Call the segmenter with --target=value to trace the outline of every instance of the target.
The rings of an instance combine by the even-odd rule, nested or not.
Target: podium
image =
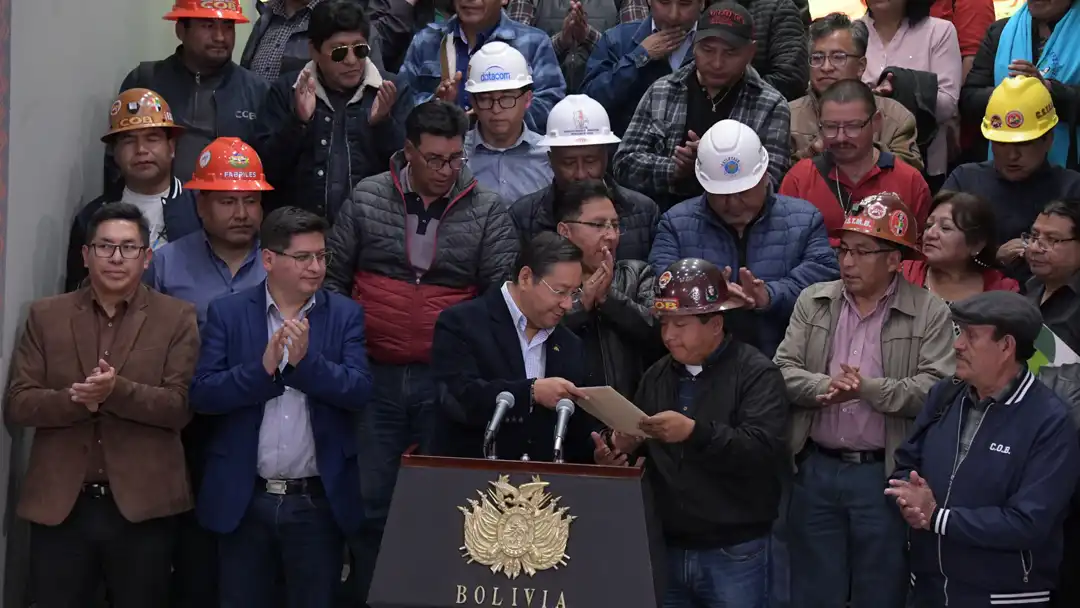
[[[488,606],[510,608],[657,608],[663,591],[666,566],[658,522],[653,518],[651,496],[641,467],[618,467],[407,455],[403,457],[368,598],[371,608],[439,608]]]

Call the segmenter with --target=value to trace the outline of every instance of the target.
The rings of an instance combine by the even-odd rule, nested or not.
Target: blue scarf
[[[1080,85],[1080,3],[1074,3],[1063,18],[1056,24],[1036,66],[1046,80],[1052,79],[1067,85]],[[995,83],[1000,84],[1009,74],[1008,65],[1015,59],[1033,61],[1032,18],[1026,3],[1007,21],[1002,32],[995,57],[994,74]],[[1066,117],[1059,115],[1059,122],[1054,131],[1054,142],[1048,158],[1052,164],[1062,166],[1066,165],[1070,139]]]

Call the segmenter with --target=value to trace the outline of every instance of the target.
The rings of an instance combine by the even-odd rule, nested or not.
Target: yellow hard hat
[[[1050,92],[1037,78],[1025,76],[1006,77],[995,89],[988,102],[981,129],[985,138],[990,141],[1002,143],[1021,143],[1038,139],[1055,127],[1059,121]]]

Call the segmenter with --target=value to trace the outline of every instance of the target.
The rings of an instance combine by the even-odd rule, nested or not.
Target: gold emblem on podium
[[[492,487],[486,491],[478,490],[480,500],[468,499],[468,507],[457,507],[464,515],[464,537],[463,556],[470,563],[475,562],[489,567],[493,573],[502,572],[512,580],[523,572],[532,577],[537,572],[565,565],[569,557],[565,552],[568,540],[570,523],[576,518],[567,514],[568,507],[557,507],[559,499],[544,491],[549,484],[535,475],[531,481],[516,487],[509,483],[509,476],[501,475],[498,480],[489,482]]]

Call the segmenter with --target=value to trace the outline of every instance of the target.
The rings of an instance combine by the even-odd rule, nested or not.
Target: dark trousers
[[[333,606],[341,578],[343,538],[326,499],[303,494],[273,495],[257,490],[237,530],[219,537],[220,590],[221,608],[263,608],[282,605],[279,595],[283,590],[287,608],[320,608]],[[277,584],[279,571],[284,574],[284,590]]]
[[[792,581],[791,596],[793,605],[802,608],[903,608],[909,584],[906,556],[907,528],[893,500],[884,494],[886,476],[883,462],[857,464],[845,462],[808,447],[792,488],[788,525]]]
[[[411,445],[426,443],[432,431],[432,411],[436,390],[428,366],[424,364],[388,365],[375,363],[371,365],[373,377],[373,394],[365,411],[358,416],[359,466],[361,474],[360,480],[366,520],[362,531],[348,540],[352,557],[349,581],[354,601],[361,603],[365,601],[370,584],[403,452]]]
[[[95,497],[81,494],[68,518],[58,526],[31,525],[30,562],[32,595],[38,608],[85,608],[105,581],[112,608],[143,608],[168,605],[172,552],[176,529],[176,519],[171,517],[133,523],[123,517],[111,496]]]
[[[704,550],[688,550],[669,547],[667,551],[667,587],[661,608],[767,608],[769,583],[769,536],[726,547]]]
[[[171,590],[173,608],[212,608],[217,605],[218,592],[217,535],[201,527],[192,511],[178,517],[178,529],[173,558],[173,570]]]

